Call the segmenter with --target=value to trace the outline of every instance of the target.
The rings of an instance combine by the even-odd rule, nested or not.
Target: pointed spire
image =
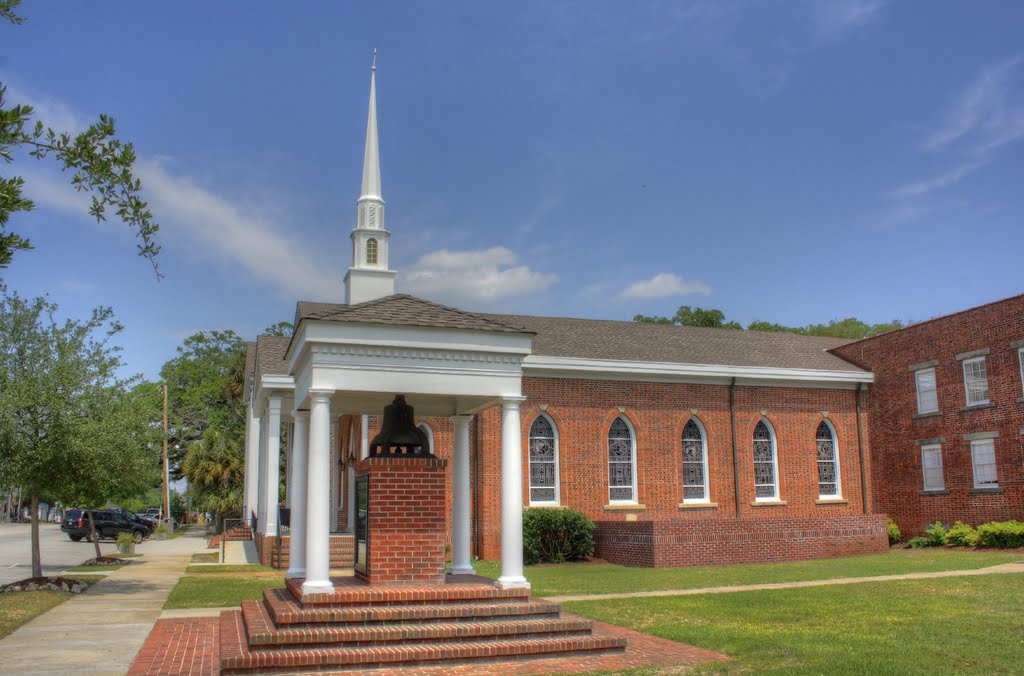
[[[377,119],[375,86],[376,56],[376,49],[374,49],[371,72],[369,106],[366,133],[362,186],[360,199],[370,197],[382,199],[378,140]]]

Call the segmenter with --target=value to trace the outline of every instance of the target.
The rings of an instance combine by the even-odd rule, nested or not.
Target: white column
[[[257,531],[261,534],[265,532],[266,524],[265,506],[266,502],[266,483],[267,469],[266,465],[267,449],[267,437],[266,410],[259,418],[259,433],[257,458],[258,462],[257,493],[256,507],[257,519]]]
[[[452,564],[449,574],[474,574],[471,559],[470,462],[470,446],[469,426],[472,416],[464,415],[452,416],[454,432],[453,447],[453,481]]]
[[[306,579],[301,590],[304,594],[327,593],[334,589],[330,579],[330,559],[329,554],[330,532],[329,510],[330,454],[330,439],[331,423],[330,402],[333,391],[310,390],[311,406],[308,451],[308,463],[306,527]]]
[[[260,470],[259,461],[260,436],[260,420],[254,414],[251,401],[247,409],[246,446],[245,456],[244,511],[242,516],[248,521],[258,505],[259,481]]]
[[[293,414],[294,421],[292,439],[292,449],[289,459],[292,483],[288,487],[288,493],[291,498],[289,560],[289,568],[286,574],[286,578],[306,578],[306,514],[308,470],[307,465],[309,426],[309,412],[296,410]]]
[[[526,397],[503,397],[502,410],[501,498],[501,555],[502,573],[497,582],[501,588],[529,588],[530,584],[523,575],[522,522],[522,464],[520,404]]]
[[[267,428],[266,439],[267,445],[266,462],[265,515],[263,520],[265,524],[263,531],[266,536],[276,536],[278,527],[278,510],[280,495],[280,434],[282,402],[280,396],[271,396],[268,401],[267,412]]]

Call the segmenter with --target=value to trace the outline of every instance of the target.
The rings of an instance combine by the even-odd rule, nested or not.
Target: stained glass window
[[[708,497],[706,478],[706,460],[704,435],[699,425],[691,418],[684,427],[682,438],[683,457],[682,461],[683,477],[683,501],[706,501]]]
[[[764,420],[758,422],[754,429],[753,442],[755,499],[775,499],[778,495],[776,479],[775,440],[772,432]]]
[[[608,439],[609,485],[609,498],[611,502],[631,502],[635,501],[634,441],[632,431],[627,423],[620,417],[614,420],[609,428]]]
[[[831,427],[823,420],[818,427],[816,437],[817,456],[819,483],[819,497],[837,497],[841,495],[839,488],[839,471],[835,436]]]
[[[537,417],[530,428],[529,437],[529,480],[530,500],[531,504],[540,503],[558,503],[557,484],[557,453],[555,432],[551,421],[545,416],[541,415]]]

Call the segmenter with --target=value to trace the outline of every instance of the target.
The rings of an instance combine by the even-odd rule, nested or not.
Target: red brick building
[[[876,380],[865,397],[871,434],[871,468],[876,510],[891,515],[906,535],[920,533],[929,523],[940,521],[949,524],[957,520],[973,525],[989,521],[1024,517],[1024,297],[1024,294],[917,324],[910,327],[833,348],[831,352],[873,372]]]

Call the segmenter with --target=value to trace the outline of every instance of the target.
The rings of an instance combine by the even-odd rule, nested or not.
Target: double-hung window
[[[967,406],[980,405],[989,403],[989,391],[987,377],[985,357],[977,357],[963,361],[964,382],[966,397]]]
[[[1018,351],[1018,357],[1020,369],[1021,382],[1022,386],[1022,391],[1024,391],[1024,347],[1021,347]]]
[[[941,445],[936,444],[922,446],[921,451],[923,474],[923,486],[925,491],[939,491],[944,489],[942,450]]]
[[[937,392],[935,368],[927,368],[916,371],[915,374],[917,397],[917,406],[918,414],[924,414],[937,412],[939,410],[937,398]]]
[[[998,486],[995,452],[994,439],[971,441],[971,451],[974,481],[974,488],[993,488]]]

